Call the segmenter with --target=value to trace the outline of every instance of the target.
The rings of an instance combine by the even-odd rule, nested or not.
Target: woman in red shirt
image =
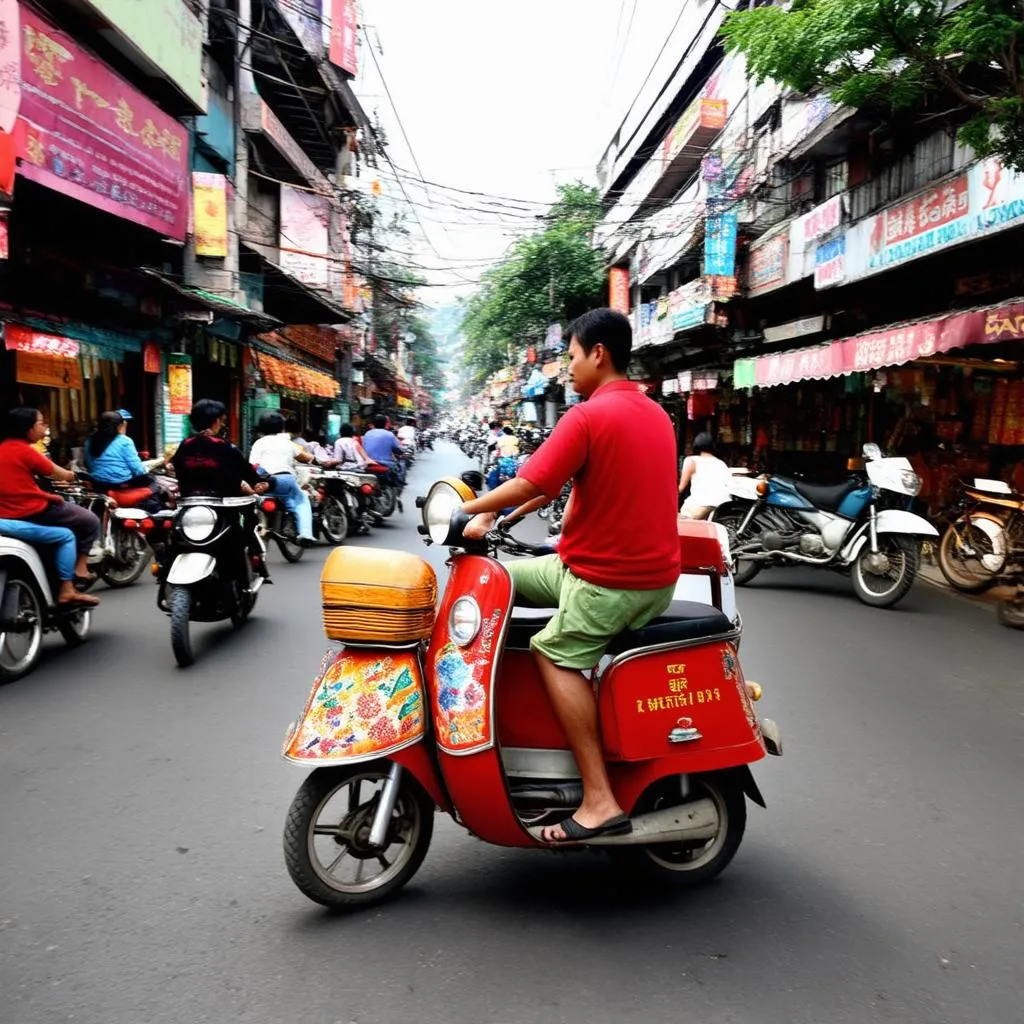
[[[33,408],[17,407],[7,411],[3,425],[3,438],[0,442],[0,518],[18,519],[42,525],[66,527],[75,535],[77,556],[75,572],[77,578],[89,579],[87,556],[99,534],[100,521],[92,512],[41,488],[35,478],[39,476],[62,482],[72,482],[75,474],[58,466],[32,446],[45,436],[46,423],[42,413]],[[74,580],[61,581],[58,603],[98,604],[98,598],[76,592]]]

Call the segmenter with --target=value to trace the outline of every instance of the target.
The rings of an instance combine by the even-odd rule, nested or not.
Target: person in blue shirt
[[[97,429],[86,441],[84,448],[86,467],[96,486],[108,490],[149,487],[155,492],[155,481],[148,473],[138,454],[134,443],[127,435],[127,425],[132,416],[124,410],[106,411],[99,418]]]
[[[387,418],[379,414],[374,421],[374,428],[368,431],[363,438],[363,446],[370,459],[384,465],[391,467],[395,467],[396,457],[400,455],[402,450],[401,445],[393,433],[386,429]]]

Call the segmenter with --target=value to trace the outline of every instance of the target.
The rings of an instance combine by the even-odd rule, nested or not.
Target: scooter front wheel
[[[434,804],[409,772],[403,772],[393,814],[384,842],[379,848],[369,845],[370,832],[391,763],[383,760],[360,765],[316,769],[303,783],[290,806],[284,830],[284,852],[287,869],[297,888],[312,901],[331,908],[349,908],[381,902],[397,893],[416,873],[424,859],[432,837]]]
[[[189,631],[191,603],[191,592],[187,586],[172,586],[168,603],[171,617],[170,629],[172,649],[178,665],[183,668],[191,666],[195,660]]]
[[[735,856],[744,835],[746,822],[746,800],[742,787],[726,775],[691,776],[686,801],[710,798],[714,804],[719,823],[718,829],[710,839],[679,843],[657,843],[609,848],[609,853],[619,868],[638,880],[664,882],[683,887],[692,887],[709,882],[722,872]],[[671,777],[655,784],[643,796],[634,814],[648,812],[682,804],[679,777]]]

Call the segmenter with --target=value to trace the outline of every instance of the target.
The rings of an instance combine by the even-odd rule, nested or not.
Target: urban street
[[[124,591],[105,590],[88,645],[73,650],[50,638],[44,663],[25,679],[0,689],[0,1019],[6,1024],[123,1024],[208,1021],[469,1024],[644,1021],[763,1024],[1012,1022],[1024,1019],[1020,966],[1024,937],[1024,835],[1020,781],[1024,774],[1024,722],[1019,635],[998,625],[991,607],[962,600],[920,581],[899,608],[881,611],[860,604],[841,576],[772,570],[738,593],[744,624],[742,664],[765,691],[760,710],[780,723],[786,753],[753,766],[769,808],[750,807],[746,838],[734,862],[716,882],[692,892],[624,888],[602,855],[511,851],[482,844],[441,816],[425,864],[397,899],[364,912],[335,915],[305,900],[287,878],[281,850],[282,822],[303,773],[278,757],[286,727],[302,707],[324,648],[318,576],[328,549],[320,545],[294,566],[272,553],[273,580],[244,629],[195,625],[198,664],[178,670],[148,575]],[[431,480],[469,466],[455,446],[440,442],[413,466],[403,513],[354,543],[424,554],[443,578],[446,551],[421,544],[413,500]]]

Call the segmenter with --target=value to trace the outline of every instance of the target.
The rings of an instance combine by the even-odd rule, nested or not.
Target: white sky
[[[593,183],[596,165],[679,14],[679,0],[459,0],[363,0],[361,17],[375,46],[380,39],[378,62],[425,178],[445,185],[547,203],[554,199],[555,183],[581,178]],[[424,275],[439,286],[422,290],[423,300],[439,306],[471,291],[486,262],[497,260],[515,238],[536,224],[532,215],[543,212],[544,205],[529,206],[518,214],[501,208],[495,215],[457,210],[456,203],[485,207],[480,199],[405,182],[430,241],[444,260],[433,253],[413,221],[411,249],[423,267],[443,268]],[[414,165],[361,32],[359,77],[354,87],[369,115],[378,114],[388,133],[390,157],[398,167],[415,173]],[[668,70],[654,74],[644,97],[662,85]],[[401,196],[388,171],[381,177],[388,191]],[[661,63],[678,59],[678,47],[669,45]]]

